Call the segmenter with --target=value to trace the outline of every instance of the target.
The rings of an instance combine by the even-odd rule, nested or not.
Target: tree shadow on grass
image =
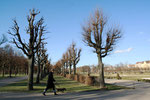
[[[8,86],[27,86],[27,82],[26,81],[23,81],[19,82],[6,85]]]

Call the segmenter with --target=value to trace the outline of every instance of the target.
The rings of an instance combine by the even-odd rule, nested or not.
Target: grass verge
[[[99,90],[99,87],[95,86],[89,86],[75,81],[68,79],[65,78],[60,76],[54,76],[54,77],[56,81],[55,85],[57,89],[58,88],[66,88],[66,92],[65,90],[64,93],[80,92],[84,91]],[[10,92],[14,91],[12,92],[30,92],[39,93],[43,92],[44,88],[45,90],[47,79],[47,77],[40,81],[40,84],[34,84],[34,90],[32,91],[27,91],[27,80],[25,80],[11,84],[10,84],[6,86],[1,87],[0,90],[1,91]],[[126,87],[112,85],[110,84],[106,84],[107,90],[112,90],[127,89]],[[53,90],[48,90],[51,91]]]
[[[22,77],[27,75],[24,74],[16,74],[18,75],[13,74],[12,73],[11,78],[18,77]],[[4,78],[0,73],[0,80],[3,79],[10,78],[9,75],[10,74],[5,74]]]

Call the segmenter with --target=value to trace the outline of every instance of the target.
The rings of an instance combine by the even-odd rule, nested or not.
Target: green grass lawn
[[[150,74],[127,74],[125,75],[120,75],[120,77],[124,80],[136,80],[134,81],[139,80],[143,78],[150,78]],[[105,78],[115,78],[115,80],[117,75],[116,74],[112,74],[110,75],[105,75]]]
[[[56,81],[56,88],[66,88],[66,89],[65,93],[69,92],[71,92],[69,93],[74,92],[89,91],[94,90],[98,90],[99,88],[100,87],[93,86],[89,86],[75,81],[68,79],[65,78],[60,76],[54,76],[54,77]],[[32,91],[27,91],[27,80],[21,81],[13,84],[7,85],[9,86],[4,86],[0,88],[0,91],[5,91],[10,92],[8,91],[19,92],[36,92],[38,93],[43,92],[44,88],[45,90],[47,79],[47,77],[40,81],[40,84],[34,84],[34,90]],[[108,84],[105,86],[109,89],[107,90],[115,90],[122,89],[126,89],[126,87],[115,86],[113,85]],[[48,90],[51,91],[53,90]]]
[[[1,77],[0,75],[0,80],[5,78],[6,77]]]
[[[11,76],[12,78],[17,77],[27,76],[24,74],[16,74],[18,75],[12,74]],[[9,75],[10,74],[5,74],[4,78],[0,73],[0,80],[3,79],[10,78]]]

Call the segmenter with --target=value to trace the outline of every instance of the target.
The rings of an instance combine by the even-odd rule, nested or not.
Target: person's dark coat
[[[53,88],[54,87],[54,83],[53,82],[55,81],[53,77],[53,73],[51,71],[48,76],[47,87],[48,88]]]

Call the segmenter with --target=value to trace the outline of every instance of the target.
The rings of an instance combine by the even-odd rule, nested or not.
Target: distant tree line
[[[23,55],[22,53],[17,51],[18,50],[13,49],[8,43],[8,45],[4,45],[6,46],[0,48],[0,75],[1,73],[3,77],[7,74],[9,74],[9,77],[13,76],[11,75],[14,74],[14,75],[21,74],[28,74],[28,70],[27,65],[28,65],[27,60]]]
[[[48,58],[47,49],[46,51],[45,46],[47,43],[43,40],[45,40],[45,36],[44,38],[45,33],[47,33],[45,29],[46,25],[44,25],[44,18],[42,17],[38,20],[36,22],[36,16],[41,12],[37,11],[39,10],[33,9],[29,11],[31,12],[30,13],[27,17],[28,26],[26,27],[25,28],[25,32],[28,36],[29,39],[24,39],[20,30],[20,28],[16,19],[13,20],[13,25],[9,31],[8,32],[9,35],[12,36],[12,40],[9,42],[12,42],[17,48],[21,50],[26,57],[26,62],[23,62],[27,65],[25,66],[28,76],[28,80],[27,89],[29,90],[33,90],[33,76],[35,72],[36,74],[36,83],[40,83],[40,80],[44,78],[48,72],[51,67],[50,59],[49,61]],[[14,64],[13,58],[12,60],[11,58],[10,63]],[[11,65],[6,65],[9,66]],[[12,72],[11,70],[10,73]],[[12,56],[11,54],[10,56]],[[21,66],[23,66],[22,64]]]

